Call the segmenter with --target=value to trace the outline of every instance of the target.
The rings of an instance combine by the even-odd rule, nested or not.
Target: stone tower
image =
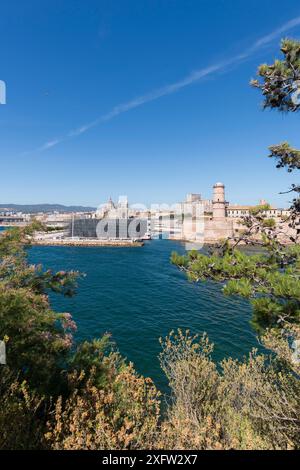
[[[226,211],[225,192],[225,187],[223,183],[217,182],[213,187],[213,219],[224,219],[226,215]]]

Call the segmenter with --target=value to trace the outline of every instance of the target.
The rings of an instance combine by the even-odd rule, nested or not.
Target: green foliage
[[[1,365],[0,374],[0,426],[1,430],[0,437],[0,450],[7,450],[17,449],[22,450],[32,450],[45,448],[44,427],[44,423],[39,417],[47,412],[47,407],[43,397],[30,389],[25,381],[20,381],[11,373]]]
[[[99,339],[94,339],[90,341],[84,341],[78,345],[69,363],[72,370],[80,371],[84,371],[85,376],[85,380],[92,378],[93,382],[97,387],[102,388],[107,385],[110,380],[112,369],[112,363],[113,365],[113,371],[115,375],[117,371],[121,371],[125,366],[125,361],[113,347],[110,334],[105,334]]]
[[[250,214],[254,216],[258,216],[259,214],[263,214],[264,211],[267,211],[271,209],[270,205],[268,204],[260,204],[262,205],[258,205],[249,209]]]
[[[38,222],[33,222],[32,224],[24,227],[23,228],[13,227],[1,234],[0,241],[0,258],[4,257],[13,256],[17,259],[21,258],[25,256],[25,246],[30,245],[30,241],[32,236],[36,230],[43,230],[43,225]]]
[[[58,226],[47,226],[46,228],[47,232],[53,232],[60,231],[64,230],[64,227]]]
[[[157,436],[159,432],[159,411],[160,407],[159,394],[151,380],[140,376],[134,370],[132,365],[126,366],[120,371],[115,365],[113,360],[110,368],[111,372],[108,383],[100,388],[96,386],[93,376],[82,386],[79,381],[84,380],[84,372],[75,379],[76,387],[65,403],[60,397],[55,404],[55,412],[48,423],[48,430],[46,437],[49,446],[56,450],[63,450],[138,449],[152,449],[156,444]]]
[[[294,112],[299,111],[300,107],[300,42],[289,39],[284,39],[281,44],[281,51],[284,56],[283,60],[277,60],[271,65],[261,65],[258,70],[259,80],[253,80],[252,85],[261,90],[264,100],[264,108],[276,109],[282,112]],[[276,163],[277,168],[286,168],[288,172],[292,171],[300,168],[300,150],[293,148],[288,142],[284,142],[270,147],[270,157],[276,159]],[[290,219],[290,223],[297,231],[297,235],[300,235],[300,231],[297,222],[297,217],[300,211],[300,199],[299,197],[300,189],[299,185],[293,184],[289,192],[296,192],[297,196],[294,200],[291,208],[292,212]]]
[[[181,256],[177,253],[176,252],[172,252],[171,257],[171,263],[181,267],[183,268],[187,266],[188,264],[188,262],[185,256]]]
[[[274,228],[276,227],[276,223],[275,219],[271,218],[269,219],[265,219],[262,224],[263,224],[263,227],[268,228]]]
[[[0,337],[6,339],[7,361],[10,369],[20,373],[23,378],[29,381],[32,386],[44,389],[50,386],[55,387],[57,383],[60,370],[72,345],[71,329],[66,321],[66,314],[57,314],[50,309],[46,298],[23,288],[17,289],[3,289],[0,285]]]
[[[298,449],[300,444],[300,422],[299,418],[300,406],[300,385],[296,377],[281,370],[281,365],[277,360],[260,355],[254,351],[241,362],[232,359],[224,360],[218,370],[211,358],[212,347],[205,335],[201,338],[179,331],[161,340],[163,348],[160,358],[162,367],[168,377],[172,395],[166,420],[162,424],[159,448],[184,449]]]
[[[274,108],[285,112],[290,111],[294,112],[300,110],[300,105],[298,101],[293,98],[299,89],[300,71],[300,42],[294,40],[286,39],[281,42],[281,51],[284,56],[283,60],[275,60],[274,64],[270,65],[264,64],[260,66],[258,70],[259,80],[252,80],[251,84],[261,90],[264,98],[264,108]]]
[[[300,169],[300,151],[290,146],[289,142],[284,142],[277,145],[269,146],[270,152],[269,158],[275,158],[277,162],[276,168],[286,168],[288,172],[292,172],[295,169]]]
[[[10,370],[17,372],[22,380],[26,379],[31,387],[44,391],[49,388],[53,391],[61,386],[61,375],[66,366],[66,362],[73,343],[72,332],[77,328],[70,315],[66,313],[56,313],[50,307],[47,293],[51,291],[69,296],[74,293],[78,274],[74,272],[68,273],[62,271],[55,273],[48,271],[44,272],[41,266],[28,265],[25,247],[30,244],[31,238],[36,229],[42,229],[40,224],[34,223],[26,228],[7,230],[0,238],[0,338],[6,338],[7,359]]]

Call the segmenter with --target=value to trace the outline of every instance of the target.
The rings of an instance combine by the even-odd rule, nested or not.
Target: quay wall
[[[49,240],[51,239],[35,240],[31,241],[33,245],[49,246],[80,246],[89,247],[87,246],[94,247],[106,247],[104,246],[111,247],[140,247],[144,245],[143,241],[119,240],[76,240],[61,239],[55,240],[56,239]]]

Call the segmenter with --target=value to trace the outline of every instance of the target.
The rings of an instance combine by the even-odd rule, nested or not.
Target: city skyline
[[[271,63],[278,54],[280,38],[288,36],[300,39],[300,10],[296,1],[287,1],[285,11],[279,17],[271,1],[259,2],[255,0],[248,5],[241,1],[231,2],[184,1],[144,2],[130,1],[130,14],[126,8],[126,2],[91,1],[88,5],[75,1],[62,3],[45,1],[42,6],[34,0],[25,4],[16,0],[2,7],[0,22],[2,34],[1,46],[2,58],[1,80],[6,84],[6,105],[0,105],[2,173],[13,176],[1,179],[0,203],[54,203],[97,206],[110,195],[115,199],[118,194],[127,194],[130,200],[147,204],[178,201],[188,192],[198,192],[209,198],[211,185],[219,179],[225,183],[229,202],[254,205],[261,197],[280,207],[286,207],[291,196],[278,194],[293,182],[292,176],[274,168],[273,162],[267,158],[268,146],[286,140],[296,147],[299,143],[299,130],[294,117],[261,111],[261,96],[248,85],[259,64],[265,62]]]

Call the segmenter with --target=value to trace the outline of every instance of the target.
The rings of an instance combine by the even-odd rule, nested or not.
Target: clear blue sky
[[[209,198],[214,181],[224,181],[230,202],[253,203],[262,197],[282,207],[289,197],[276,194],[281,190],[285,190],[296,177],[276,169],[273,161],[267,158],[267,146],[286,140],[300,148],[300,115],[281,115],[277,112],[261,111],[261,94],[248,86],[260,62],[270,62],[279,56],[279,37],[300,38],[300,5],[298,0],[183,0],[13,0],[1,3],[0,20],[0,79],[7,83],[7,104],[0,106],[1,203],[54,203],[97,205],[108,198],[126,194],[131,202],[156,203],[181,201],[187,192],[200,192]]]

